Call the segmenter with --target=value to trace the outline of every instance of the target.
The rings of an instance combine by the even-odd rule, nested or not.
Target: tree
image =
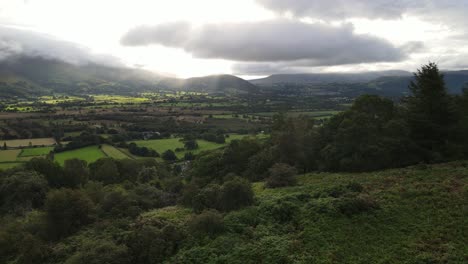
[[[184,143],[184,147],[188,150],[194,150],[198,148],[199,147],[198,144],[196,140],[189,140]]]
[[[55,162],[48,159],[40,158],[34,158],[25,164],[26,170],[30,170],[35,171],[45,176],[45,177],[48,182],[49,186],[58,188],[63,186],[63,171],[59,164]]]
[[[435,63],[429,63],[417,71],[414,76],[415,80],[411,82],[410,87],[411,95],[405,99],[407,111],[407,121],[411,129],[411,138],[421,147],[436,154],[441,152],[446,147],[452,132],[456,121],[454,107],[452,98],[448,94],[443,75],[439,70]],[[426,159],[433,159],[433,157],[426,157]]]
[[[125,264],[132,263],[129,256],[127,247],[123,245],[118,245],[110,240],[106,240],[101,239],[94,241],[85,241],[84,245],[80,245],[80,249],[65,261],[65,264],[79,264],[83,263],[94,264],[104,263],[111,264]]]
[[[65,189],[60,189],[49,192],[45,203],[45,207],[48,232],[52,239],[59,239],[67,236],[79,230],[83,226],[91,222],[91,216],[93,209],[93,202],[82,192],[77,190]]]
[[[43,176],[31,171],[21,171],[9,176],[1,179],[0,184],[0,206],[2,212],[12,212],[21,214],[32,209],[38,208],[42,206],[44,202],[48,188],[47,182]]]
[[[84,185],[87,181],[89,177],[89,170],[87,166],[87,162],[82,160],[76,159],[69,159],[71,160],[66,160],[64,164],[64,172],[63,176],[64,178],[64,182],[63,186],[66,187],[71,188],[75,188]]]
[[[121,182],[120,172],[119,171],[116,163],[113,159],[109,158],[102,158],[93,163],[89,164],[90,172],[90,178],[93,180],[99,181],[105,184],[111,184]]]
[[[4,150],[7,150],[8,148],[6,142],[4,142],[3,147]]]
[[[243,207],[252,205],[254,201],[254,195],[251,184],[247,180],[237,177],[231,180],[226,182],[222,185],[220,197],[220,206],[224,211],[228,211],[237,210]]]
[[[177,160],[177,156],[175,155],[174,151],[170,150],[165,151],[162,155],[162,158],[167,161],[173,161]]]
[[[274,165],[269,169],[269,176],[267,179],[266,183],[267,187],[273,188],[291,186],[296,184],[296,180],[295,175],[297,174],[297,170],[293,167],[287,164],[282,163],[278,163]]]

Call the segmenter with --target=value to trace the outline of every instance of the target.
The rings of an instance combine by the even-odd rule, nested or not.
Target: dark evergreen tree
[[[410,87],[411,95],[405,99],[407,110],[406,118],[410,127],[411,137],[419,146],[428,151],[424,158],[431,160],[438,159],[437,156],[443,153],[448,155],[447,148],[449,145],[449,139],[452,135],[456,121],[455,108],[452,97],[448,94],[443,75],[439,70],[435,63],[431,63],[423,66],[414,76],[415,80],[411,82]]]

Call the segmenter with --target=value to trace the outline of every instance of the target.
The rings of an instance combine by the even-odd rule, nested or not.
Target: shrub
[[[266,185],[267,187],[272,188],[282,187],[295,185],[297,181],[296,180],[295,175],[297,174],[297,170],[293,167],[287,164],[282,163],[278,163],[274,165],[269,169],[269,177],[267,178]]]
[[[207,210],[198,215],[194,216],[189,222],[189,228],[192,233],[198,235],[205,235],[213,236],[220,233],[224,232],[224,225],[223,218],[221,214],[214,210]]]

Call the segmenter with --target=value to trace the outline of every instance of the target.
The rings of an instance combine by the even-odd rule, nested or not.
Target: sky
[[[355,72],[399,69],[414,71],[421,65],[430,61],[437,62],[442,69],[455,70],[468,68],[468,6],[468,0],[244,0],[28,0],[0,0],[0,61],[18,55],[29,55],[62,60],[72,63],[100,63],[109,65],[135,67],[178,77],[190,77],[225,73],[251,78],[281,73],[337,72]]]

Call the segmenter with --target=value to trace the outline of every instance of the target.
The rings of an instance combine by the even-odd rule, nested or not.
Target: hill
[[[408,86],[413,78],[410,72],[400,71],[390,71],[386,72],[377,72],[350,74],[293,74],[273,75],[266,78],[253,80],[249,81],[254,84],[264,88],[287,89],[293,87],[297,89],[301,87],[305,89],[315,89],[317,93],[333,93],[341,95],[354,97],[366,93],[378,94],[385,96],[400,96],[405,95],[408,91]],[[445,81],[450,93],[455,94],[460,93],[462,89],[468,85],[468,71],[444,71]]]
[[[377,78],[387,76],[411,76],[411,72],[401,71],[383,71],[379,72],[351,73],[322,73],[300,74],[278,74],[269,76],[265,78],[250,80],[250,82],[257,85],[261,85],[286,84],[317,84],[340,83],[359,83],[366,82],[377,79]]]
[[[148,92],[162,90],[182,90],[213,93],[243,93],[255,91],[256,87],[243,79],[229,75],[223,75],[184,79],[171,78],[140,69],[107,66],[94,64],[78,65],[66,63],[61,61],[27,57],[18,57],[0,62],[0,97],[10,97],[14,96],[23,97],[55,93],[74,94],[125,94],[141,92]]]

